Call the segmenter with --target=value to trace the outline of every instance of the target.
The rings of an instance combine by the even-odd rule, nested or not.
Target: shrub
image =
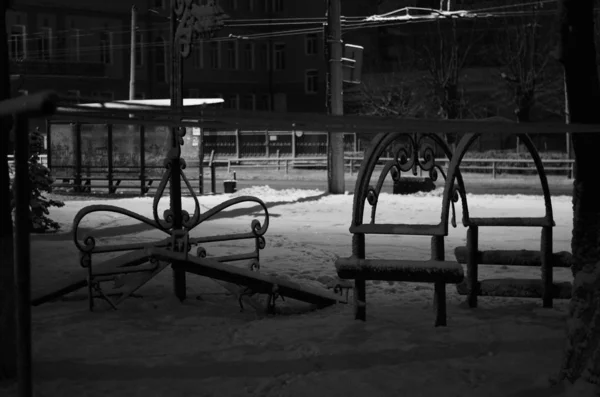
[[[64,202],[46,198],[43,193],[51,193],[54,180],[51,175],[50,169],[40,163],[39,154],[42,147],[41,143],[43,139],[42,135],[36,131],[29,134],[30,142],[29,175],[30,185],[30,232],[43,233],[60,229],[60,225],[49,217],[49,207],[60,207],[64,206]],[[14,182],[11,186],[11,206],[14,211],[15,207],[14,190]]]

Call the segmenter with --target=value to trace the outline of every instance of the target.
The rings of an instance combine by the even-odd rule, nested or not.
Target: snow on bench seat
[[[464,278],[463,268],[458,262],[426,260],[425,261],[409,260],[362,259],[355,257],[339,258],[335,264],[338,276],[343,279],[379,280],[384,281],[426,282],[431,283],[441,282],[446,283],[460,283]]]
[[[485,227],[551,227],[555,226],[553,220],[546,217],[501,217],[497,218],[470,218],[467,225]]]
[[[540,250],[485,250],[477,252],[477,264],[483,264],[517,266],[529,266],[540,267],[542,264]],[[553,267],[558,267],[569,268],[573,263],[572,253],[565,251],[552,253],[552,261]],[[456,258],[459,263],[467,263],[467,246],[455,247],[455,254]]]

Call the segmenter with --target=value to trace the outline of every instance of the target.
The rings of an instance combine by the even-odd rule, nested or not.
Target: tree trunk
[[[0,256],[2,260],[0,264],[0,379],[12,379],[16,377],[16,335],[13,252],[13,233],[10,200],[10,182],[7,158],[9,142],[9,131],[11,127],[11,119],[0,120],[0,197],[4,198],[0,202]],[[8,6],[7,2],[0,6],[1,17],[0,30],[0,101],[10,98],[10,77],[8,55],[8,47],[6,31],[6,10]]]
[[[574,277],[573,291],[567,324],[567,338],[559,380],[566,379],[574,384],[572,393],[581,397],[588,396],[600,396],[600,190],[597,169],[597,156],[600,145],[600,131],[595,134],[572,134],[572,139],[576,168],[573,196],[573,223],[572,250],[574,262],[572,269]],[[599,111],[600,103],[600,84],[597,71],[593,19],[593,0],[561,0],[559,11],[560,37],[558,56],[564,67],[569,112],[572,123],[600,123]]]

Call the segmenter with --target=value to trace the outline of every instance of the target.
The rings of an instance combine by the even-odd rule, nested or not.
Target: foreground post
[[[327,34],[325,38],[330,49],[328,62],[329,78],[330,79],[328,100],[330,101],[329,110],[330,114],[341,116],[343,115],[343,80],[342,57],[341,16],[341,0],[328,0],[328,10],[327,14],[328,25]],[[327,147],[328,191],[333,194],[344,194],[345,190],[344,170],[344,144],[343,133],[339,132],[333,133],[330,132]]]

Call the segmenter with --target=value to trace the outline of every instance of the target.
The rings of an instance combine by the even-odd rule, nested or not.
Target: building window
[[[318,35],[316,34],[307,34],[305,37],[305,51],[306,55],[317,55],[318,51]]]
[[[258,99],[257,97],[256,109],[262,111],[270,111],[272,110],[271,105],[271,95],[269,94],[262,94]]]
[[[227,67],[230,69],[238,69],[238,46],[237,42],[236,42],[231,41],[227,43]]]
[[[166,58],[165,43],[162,38],[158,38],[155,42],[155,49],[154,47],[155,55],[154,63],[155,67],[155,80],[160,83],[165,83],[167,74],[166,73]]]
[[[274,46],[274,70],[284,70],[285,68],[285,44],[283,43],[275,43]]]
[[[283,11],[283,0],[272,0],[272,11],[278,13]]]
[[[308,94],[314,94],[318,92],[318,70],[307,70],[305,74],[305,92]]]
[[[80,43],[81,29],[71,29],[68,36],[67,43],[69,58],[70,61],[79,62],[80,60]]]
[[[135,66],[138,67],[142,67],[144,63],[144,37],[142,33],[136,31],[136,35],[135,39],[136,41],[135,46]]]
[[[241,97],[240,104],[240,109],[243,110],[250,110],[254,111],[255,109],[255,95],[253,94],[246,94]]]
[[[254,43],[246,43],[244,46],[244,68],[247,70],[254,70],[255,68],[255,64]]]
[[[264,8],[265,12],[273,12],[278,13],[283,11],[283,4],[284,0],[264,0]]]
[[[193,65],[194,69],[202,69],[204,66],[203,41],[198,41],[193,47],[193,55],[192,53],[193,61]]]
[[[236,94],[231,94],[224,98],[224,107],[227,109],[239,110],[238,101],[238,95]]]
[[[271,68],[270,43],[269,45],[268,41],[267,43],[262,44],[260,48],[260,55],[262,67],[266,70],[270,70]]]
[[[108,32],[100,32],[100,62],[106,64],[112,64],[113,60],[112,55],[112,33]]]
[[[9,48],[10,58],[16,60],[26,59],[27,50],[26,33],[26,27],[22,25],[14,25],[11,27],[11,31],[9,39]]]
[[[221,65],[221,53],[220,48],[221,50],[220,44],[221,43],[217,42],[212,41],[214,42],[210,42],[210,46],[209,50],[210,56],[210,60],[211,68],[214,69],[220,69]]]
[[[36,40],[38,44],[37,49],[38,53],[37,54],[39,59],[42,60],[49,61],[52,57],[52,29],[48,27],[43,27],[37,35]]]

